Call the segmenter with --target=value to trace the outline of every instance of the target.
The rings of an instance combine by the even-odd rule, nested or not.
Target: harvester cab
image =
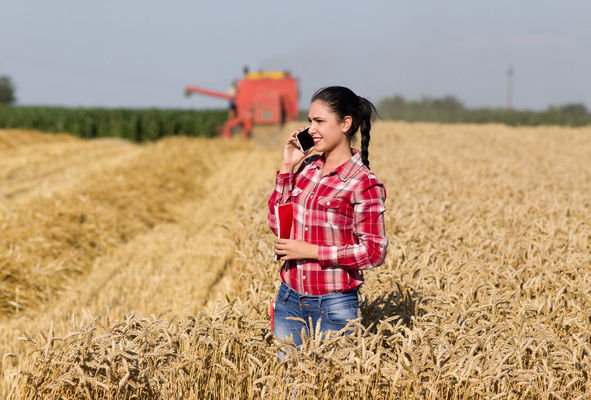
[[[238,80],[234,88],[234,92],[225,93],[188,85],[185,90],[186,95],[197,93],[229,100],[235,108],[235,112],[229,114],[229,118],[223,126],[220,133],[225,138],[231,138],[233,128],[240,127],[242,137],[250,137],[254,126],[278,126],[298,119],[299,114],[298,105],[298,81],[287,71],[260,71],[256,72],[246,72],[244,77]]]

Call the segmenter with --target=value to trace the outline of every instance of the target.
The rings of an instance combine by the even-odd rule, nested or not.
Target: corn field
[[[49,132],[67,132],[85,138],[117,137],[139,142],[159,139],[166,136],[177,135],[207,137],[213,137],[218,135],[217,129],[226,121],[227,111],[223,110],[199,110],[125,109],[82,108],[19,106],[0,106],[0,128],[9,129],[34,129]]]
[[[87,139],[32,131],[0,130],[0,357],[0,397],[11,399],[280,399],[532,399],[591,399],[591,216],[591,128],[379,122],[374,126],[369,154],[372,168],[387,188],[386,230],[390,243],[385,264],[366,273],[360,319],[351,321],[352,335],[305,338],[303,347],[279,364],[276,353],[291,343],[275,341],[269,328],[269,304],[279,287],[278,263],[273,262],[272,235],[266,223],[266,201],[272,190],[282,150],[236,138],[231,140],[173,137],[138,145],[121,139]],[[302,123],[285,127],[283,137]]]

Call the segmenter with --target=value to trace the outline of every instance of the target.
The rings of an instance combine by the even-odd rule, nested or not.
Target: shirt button
[[[330,202],[325,203],[328,205],[330,205]]]
[[[308,231],[308,227],[306,225],[305,230],[306,231]]]
[[[308,294],[307,290],[305,293],[306,294]]]
[[[306,279],[306,276],[304,274],[303,279]]]

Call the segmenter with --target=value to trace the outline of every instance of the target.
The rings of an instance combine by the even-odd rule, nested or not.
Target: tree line
[[[502,108],[468,108],[459,100],[453,96],[438,98],[425,97],[417,101],[407,100],[400,96],[393,96],[381,100],[377,105],[378,113],[381,119],[388,119],[409,121],[413,122],[420,121],[450,123],[502,123],[510,125],[558,125],[581,126],[591,124],[591,113],[583,103],[572,103],[549,107],[544,111],[521,110]]]

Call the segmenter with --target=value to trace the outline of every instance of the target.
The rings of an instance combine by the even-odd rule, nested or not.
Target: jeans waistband
[[[348,291],[342,292],[332,293],[320,295],[316,295],[302,294],[294,290],[287,285],[283,281],[278,292],[284,291],[283,295],[281,296],[285,302],[291,296],[295,297],[298,301],[303,301],[303,300],[321,303],[323,300],[327,300],[333,298],[348,296],[355,296],[358,300],[358,288],[355,288]]]

